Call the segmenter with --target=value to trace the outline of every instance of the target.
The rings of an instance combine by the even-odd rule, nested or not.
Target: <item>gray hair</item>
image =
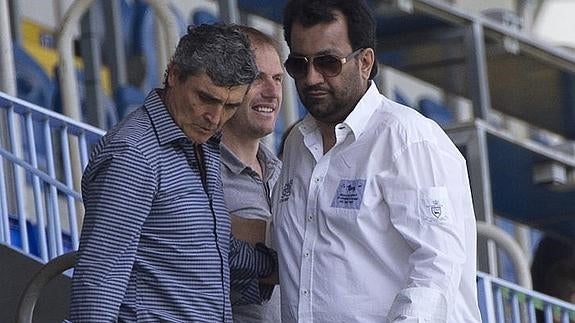
[[[198,26],[189,26],[186,34],[180,40],[169,66],[176,73],[179,80],[184,81],[191,76],[196,76],[205,72],[216,85],[226,87],[249,84],[257,77],[258,71],[254,57],[250,49],[250,41],[243,33],[239,31],[237,26],[229,24],[203,24]]]

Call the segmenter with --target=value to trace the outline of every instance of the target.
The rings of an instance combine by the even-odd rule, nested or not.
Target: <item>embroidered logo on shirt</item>
[[[442,213],[442,206],[439,202],[438,200],[434,200],[431,202],[432,204],[430,207],[431,214],[436,218],[438,219],[441,217]]]
[[[336,192],[336,193],[332,202],[331,207],[339,208],[354,209],[359,209],[361,205],[366,181],[361,179],[355,180],[349,180],[341,179]]]
[[[284,184],[282,188],[280,197],[279,201],[280,203],[285,202],[288,200],[291,195],[293,183],[293,179],[291,179],[286,183]]]
[[[435,186],[431,187],[425,187],[418,190],[419,201],[418,212],[422,220],[430,224],[439,225],[447,225],[451,223],[452,211],[448,193],[446,187],[442,186]]]

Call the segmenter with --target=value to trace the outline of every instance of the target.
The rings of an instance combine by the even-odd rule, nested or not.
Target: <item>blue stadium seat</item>
[[[190,15],[190,20],[188,21],[191,21],[193,25],[209,24],[213,24],[219,22],[219,18],[206,9],[201,8],[196,10]]]
[[[128,114],[142,105],[145,99],[145,94],[139,89],[133,86],[124,86],[117,89],[114,94],[114,100],[116,104],[119,118],[121,119],[128,115]]]
[[[21,45],[15,42],[13,45],[14,60],[17,86],[17,96],[22,99],[46,108],[50,108],[54,93],[55,88],[54,80],[48,76],[39,63],[30,55],[29,55]]]
[[[443,126],[454,122],[455,118],[453,112],[451,112],[449,108],[442,104],[434,100],[428,98],[424,98],[419,100],[418,107],[419,105],[419,111],[425,116],[437,122],[438,124]]]
[[[41,257],[40,251],[40,247],[38,237],[38,226],[34,224],[33,225],[30,221],[26,221],[26,229],[28,237],[28,241],[30,253],[31,254],[38,257]],[[9,216],[10,235],[11,241],[11,246],[21,249],[23,245],[20,230],[20,228],[17,217],[13,216]],[[64,252],[73,251],[73,248],[70,234],[63,234],[62,237],[63,248]]]
[[[416,110],[420,110],[418,106],[413,104],[405,94],[404,92],[397,88],[395,88],[393,92],[394,97],[394,101],[398,103]]]

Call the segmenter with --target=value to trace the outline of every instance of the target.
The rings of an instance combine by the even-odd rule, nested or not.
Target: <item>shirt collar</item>
[[[221,155],[221,162],[225,165],[230,169],[232,173],[236,174],[236,175],[241,173],[246,167],[246,165],[227,147],[223,144],[222,143],[220,147]]]
[[[370,81],[371,85],[352,111],[342,123],[346,125],[353,131],[355,138],[359,138],[359,136],[363,133],[368,122],[375,111],[380,104],[381,100],[381,95],[374,81]],[[339,127],[341,125],[335,127]]]
[[[381,100],[381,95],[374,81],[370,81],[371,85],[352,111],[343,122],[337,125],[336,128],[342,126],[348,126],[353,132],[356,139],[364,132],[367,122],[366,121],[370,119],[372,115],[379,105]],[[317,125],[315,119],[308,113],[304,118],[298,128],[304,137],[313,132],[317,129]]]
[[[189,138],[188,138],[179,126],[175,122],[159,95],[160,89],[154,89],[147,96],[144,103],[144,107],[147,111],[150,117],[152,125],[156,132],[160,145],[167,144],[176,141],[187,141],[194,142]],[[221,137],[221,132],[218,132],[207,141],[215,144],[219,144]]]
[[[243,170],[249,167],[241,161],[230,149],[223,144],[221,144],[221,160],[235,175],[240,174]],[[267,173],[267,169],[274,168],[275,164],[280,162],[278,158],[267,148],[262,144],[260,143],[257,153],[257,158],[266,168],[263,173]]]

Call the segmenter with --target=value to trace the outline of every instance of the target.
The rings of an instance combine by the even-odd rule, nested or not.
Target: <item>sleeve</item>
[[[267,247],[262,243],[258,243],[255,248],[250,246],[247,242],[236,239],[230,234],[230,253],[229,257],[230,269],[231,300],[233,305],[244,304],[260,304],[270,299],[275,285],[271,285],[260,283],[259,279],[267,277],[277,271],[277,253],[272,249]]]
[[[70,321],[75,323],[86,322],[116,322],[119,312],[119,308],[123,300],[135,258],[142,226],[150,211],[156,188],[154,172],[141,152],[132,147],[122,146],[107,154],[101,154],[88,169],[83,178],[83,196],[85,208],[85,215],[75,269],[73,274],[70,311]]]
[[[466,195],[471,193],[468,182],[462,179],[467,176],[464,159],[452,149],[445,149],[432,142],[423,141],[410,145],[396,156],[394,174],[386,179],[385,185],[381,185],[390,210],[391,223],[413,250],[408,259],[410,271],[404,288],[396,295],[388,316],[389,322],[446,322],[453,308],[466,257],[475,257],[475,254],[467,255],[466,242],[465,221],[474,221],[473,208]]]

